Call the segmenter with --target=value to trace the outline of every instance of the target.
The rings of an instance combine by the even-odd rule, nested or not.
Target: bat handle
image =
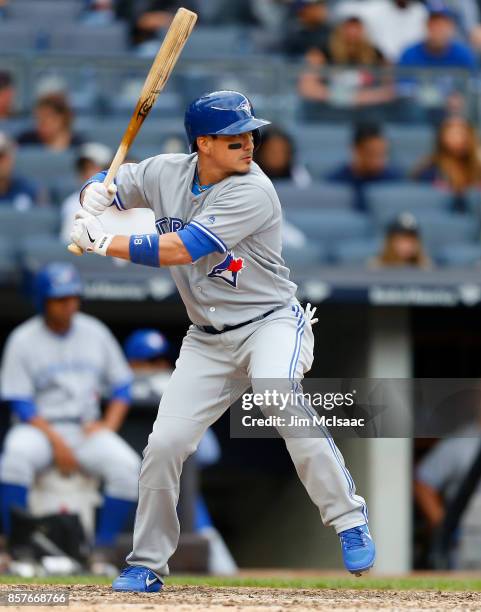
[[[68,248],[68,251],[77,256],[81,256],[83,255],[83,251],[78,245],[74,243],[70,243],[67,248]]]

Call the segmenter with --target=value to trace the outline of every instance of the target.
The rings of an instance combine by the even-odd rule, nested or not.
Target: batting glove
[[[117,191],[116,185],[112,183],[107,189],[106,183],[97,182],[93,182],[85,188],[81,204],[83,209],[88,213],[95,216],[102,214],[113,202]]]
[[[99,219],[96,217],[83,211],[76,214],[72,231],[70,237],[72,241],[85,251],[90,252],[94,252],[100,255],[106,256],[108,248],[114,236],[111,234],[106,233]]]
[[[307,303],[304,313],[305,317],[312,327],[313,326],[317,323],[319,319],[318,318],[314,318],[315,312],[316,314],[317,307],[312,307],[310,303]]]

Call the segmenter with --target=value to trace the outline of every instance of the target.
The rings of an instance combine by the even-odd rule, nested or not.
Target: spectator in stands
[[[72,128],[73,118],[73,113],[66,97],[63,93],[51,93],[41,96],[36,102],[34,111],[36,127],[32,130],[22,133],[17,140],[20,145],[34,145],[43,146],[53,151],[64,151],[71,147],[79,146],[82,142],[81,138],[78,134],[74,133]]]
[[[361,18],[366,26],[367,32],[372,42],[390,62],[397,61],[402,51],[409,45],[419,42],[424,36],[427,13],[426,6],[417,0],[364,0],[360,2],[341,2],[338,9],[340,15],[347,11]]]
[[[140,46],[138,51],[150,53],[149,41],[157,41],[160,37],[162,32],[168,28],[177,9],[181,6],[188,8],[194,8],[193,4],[193,0],[136,0],[133,12],[132,35],[134,44]],[[155,45],[155,53],[159,46]]]
[[[293,56],[302,56],[311,49],[320,49],[326,47],[331,29],[328,23],[328,3],[324,0],[293,0],[293,10],[295,13],[295,19],[287,21],[287,32],[284,43],[284,49],[287,54]]]
[[[4,133],[0,131],[0,205],[12,205],[19,210],[25,210],[36,204],[41,203],[42,198],[40,190],[32,183],[25,178],[14,174],[15,160],[15,143]]]
[[[327,181],[350,185],[354,193],[354,208],[363,211],[367,210],[367,199],[365,188],[370,185],[385,182],[390,182],[402,180],[403,176],[401,171],[389,163],[389,145],[380,127],[374,124],[364,124],[356,127],[353,135],[351,160],[331,172],[325,177]]]
[[[416,220],[412,214],[408,213],[403,213],[387,227],[384,243],[381,253],[375,258],[370,263],[372,267],[401,266],[410,266],[422,268],[431,268],[431,262],[424,250],[418,226]]]
[[[438,129],[434,150],[427,159],[423,160],[413,172],[413,178],[420,181],[431,183],[438,188],[450,191],[453,195],[453,208],[460,211],[464,211],[466,207],[465,197],[468,190],[472,188],[481,188],[481,151],[479,139],[475,127],[462,117],[452,117],[445,120]]]
[[[472,50],[465,44],[455,39],[456,31],[456,14],[441,3],[433,3],[430,8],[425,39],[405,49],[401,55],[398,65],[405,67],[446,68],[444,67],[463,68],[473,71],[477,66],[477,60]]]
[[[271,180],[288,179],[292,180],[297,186],[304,187],[310,184],[311,178],[306,167],[295,162],[295,150],[293,141],[287,133],[276,127],[271,126],[263,131],[261,144],[254,154],[254,160]]]
[[[92,25],[97,25],[102,26],[113,22],[116,18],[115,9],[115,0],[85,0],[85,11],[82,18],[83,22]]]
[[[60,236],[61,240],[67,244],[70,242],[70,234],[76,213],[80,210],[79,193],[79,189],[90,177],[108,168],[113,157],[113,153],[110,148],[102,144],[92,142],[82,145],[79,149],[75,165],[78,179],[78,188],[73,193],[66,198],[61,207],[61,227]]]
[[[2,70],[0,72],[0,120],[5,120],[11,118],[15,112],[14,106],[15,102],[15,88],[13,78],[10,72]]]
[[[440,526],[445,516],[447,505],[453,501],[463,481],[476,458],[480,449],[480,440],[481,428],[478,422],[466,426],[454,436],[441,440],[422,458],[415,472],[414,494],[416,502],[426,520],[429,529],[432,530]],[[463,514],[457,532],[455,553],[451,559],[453,569],[481,569],[481,489],[479,485],[473,493]]]
[[[368,39],[362,21],[356,15],[346,14],[341,18],[339,23],[330,36],[326,45],[320,48],[310,48],[305,57],[307,68],[301,74],[298,85],[299,92],[304,101],[303,107],[305,120],[323,119],[324,107],[337,108],[345,111],[354,107],[383,107],[394,99],[394,89],[391,77],[371,69],[386,66],[386,62],[382,54]],[[346,68],[333,71],[324,76],[320,70],[327,65]]]

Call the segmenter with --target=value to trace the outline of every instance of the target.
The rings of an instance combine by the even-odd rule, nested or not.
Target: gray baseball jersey
[[[288,303],[295,294],[296,285],[289,280],[289,273],[281,256],[282,239],[281,234],[282,216],[280,203],[272,183],[254,162],[247,174],[230,176],[197,196],[191,192],[198,154],[166,154],[147,159],[138,164],[126,164],[120,167],[116,182],[118,187],[116,205],[124,209],[139,207],[150,208],[154,211],[157,229],[161,234],[179,230],[190,223],[214,241],[219,250],[198,260],[191,266],[171,266],[171,272],[192,322],[199,325],[210,325],[219,329],[226,325],[237,325]]]
[[[87,422],[99,418],[99,403],[102,390],[106,387],[110,389],[130,383],[132,374],[118,343],[105,325],[96,319],[83,313],[77,313],[67,334],[61,336],[50,331],[41,316],[35,316],[19,326],[9,335],[4,353],[0,381],[0,393],[4,400],[30,400],[35,402],[39,416],[51,421],[72,419]]]

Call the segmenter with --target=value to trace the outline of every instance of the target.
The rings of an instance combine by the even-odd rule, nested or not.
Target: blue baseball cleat
[[[163,586],[163,581],[148,568],[143,566],[127,566],[121,573],[112,583],[112,588],[114,591],[129,592],[159,592]]]
[[[375,546],[369,531],[368,525],[366,524],[346,530],[339,533],[341,543],[343,559],[346,569],[351,573],[359,576],[368,571],[374,565],[375,557]]]

